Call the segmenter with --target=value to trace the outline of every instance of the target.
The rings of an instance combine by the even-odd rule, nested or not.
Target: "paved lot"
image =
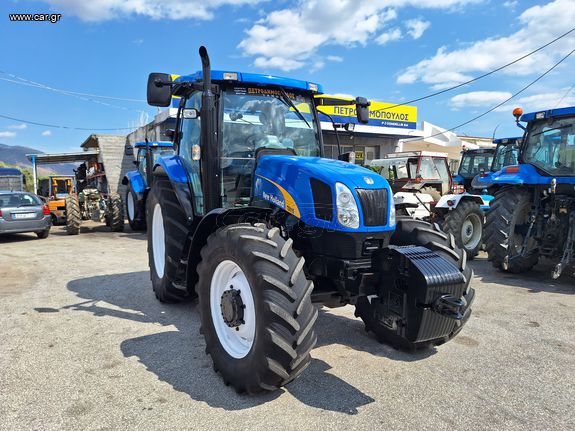
[[[154,299],[148,276],[145,234],[127,232],[114,235],[98,225],[89,225],[78,238],[66,236],[62,228],[54,228],[50,238],[38,241],[34,235],[0,237],[0,429],[229,429],[233,430],[306,429],[452,429],[575,430],[575,278],[569,274],[553,283],[542,269],[518,277],[494,272],[483,254],[473,263],[477,296],[471,321],[455,340],[434,350],[412,355],[378,344],[353,317],[353,307],[322,311],[318,323],[319,345],[313,352],[313,363],[301,377],[283,390],[264,396],[238,396],[213,371],[199,332],[199,318],[193,304],[163,305]]]

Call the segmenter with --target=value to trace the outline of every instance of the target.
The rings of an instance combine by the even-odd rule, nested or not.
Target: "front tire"
[[[67,196],[65,201],[66,211],[66,230],[68,235],[78,235],[80,232],[81,219],[81,215],[79,201],[77,194],[72,194]]]
[[[227,226],[211,234],[201,252],[202,259],[198,267],[199,278],[196,290],[199,296],[202,328],[206,343],[206,353],[211,355],[215,370],[220,372],[225,383],[233,386],[237,392],[256,393],[275,390],[291,381],[307,368],[311,360],[310,352],[315,345],[317,338],[313,328],[319,312],[311,303],[312,282],[306,279],[303,268],[304,259],[297,257],[291,247],[292,239],[285,240],[280,236],[278,228],[267,229],[262,223],[255,226],[244,224]]]
[[[41,239],[45,239],[49,236],[50,230],[51,229],[47,229],[39,232],[36,232],[38,238]]]
[[[153,290],[157,299],[162,302],[178,302],[189,296],[186,289],[178,287],[176,280],[179,265],[183,255],[184,244],[188,234],[188,230],[186,226],[186,218],[171,184],[167,177],[157,177],[154,182],[147,199],[148,235],[148,250],[150,273]]]
[[[487,216],[486,232],[485,239],[488,256],[494,267],[513,273],[522,273],[530,270],[538,263],[538,254],[533,241],[529,241],[528,248],[532,251],[524,256],[519,256],[525,237],[515,228],[529,224],[529,214],[532,205],[530,193],[528,191],[516,188],[507,188],[498,192],[491,204]],[[512,264],[508,263],[512,258]]]
[[[484,223],[484,214],[479,205],[475,202],[468,200],[460,201],[459,205],[455,209],[448,211],[444,219],[442,230],[446,233],[450,233],[454,236],[457,247],[464,249],[467,254],[467,258],[471,260],[478,254],[482,244],[483,229]]]
[[[108,205],[108,216],[109,226],[113,232],[122,232],[124,229],[124,214],[122,201],[120,195],[116,193],[110,195]]]
[[[432,224],[407,217],[398,217],[395,231],[390,240],[390,245],[399,246],[406,246],[411,245],[422,246],[436,253],[445,259],[453,263],[461,272],[465,279],[465,285],[464,292],[468,292],[470,280],[473,276],[473,271],[467,264],[467,256],[465,251],[456,246],[454,236],[446,234],[440,230],[437,224]],[[366,331],[373,332],[377,340],[382,343],[388,343],[397,348],[413,350],[441,344],[454,337],[461,329],[464,322],[459,322],[455,330],[446,337],[419,343],[411,343],[400,337],[392,330],[382,323],[367,297],[360,297],[356,306],[355,316],[361,318],[364,322]]]
[[[146,215],[145,200],[138,200],[135,192],[131,188],[128,184],[126,194],[126,210],[128,221],[130,226],[133,231],[141,231],[146,230]]]

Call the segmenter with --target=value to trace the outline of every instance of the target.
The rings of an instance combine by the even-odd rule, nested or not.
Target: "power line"
[[[130,130],[134,130],[134,127],[114,128],[91,128],[75,127],[62,125],[58,125],[36,122],[17,118],[1,114],[0,113],[0,118],[8,119],[10,120],[28,124],[45,127],[64,129],[72,130],[91,131],[113,131]]]
[[[373,112],[383,111],[392,109],[396,107],[403,106],[433,97],[453,90],[469,84],[491,75],[520,61],[540,51],[570,34],[575,31],[575,27],[536,49],[516,59],[511,62],[490,71],[467,81],[445,89],[411,100],[401,103],[378,109]]]
[[[492,112],[517,96],[522,93],[544,77],[557,67],[570,56],[575,52],[575,49],[574,49],[556,63],[550,68],[542,74],[521,89],[505,100],[490,109],[475,117],[465,122],[451,128],[427,137],[404,140],[404,142],[408,142],[412,141],[429,139],[437,136],[442,135],[447,132],[453,131],[458,128],[462,127],[473,122],[482,117]]]
[[[574,82],[564,94],[558,101],[555,105],[554,108],[554,109],[558,107],[562,102],[569,94],[571,92],[575,85],[575,83]]]
[[[55,88],[47,85],[35,82],[11,73],[4,71],[0,70],[0,73],[9,76],[14,79],[0,78],[2,80],[16,84],[30,86],[48,90],[64,94],[76,96],[89,97],[112,100],[120,101],[124,101],[138,103],[148,103],[144,100],[140,99],[123,98],[111,96],[98,95],[96,94],[78,92],[74,91]]]

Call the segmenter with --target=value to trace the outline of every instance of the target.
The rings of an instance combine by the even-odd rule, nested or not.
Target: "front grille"
[[[333,210],[332,191],[329,185],[321,181],[311,177],[310,182],[314,203],[315,216],[319,219],[328,221],[332,221],[333,217]]]
[[[357,194],[362,208],[363,216],[363,221],[365,226],[383,226],[387,224],[387,217],[388,195],[387,189],[356,189]]]

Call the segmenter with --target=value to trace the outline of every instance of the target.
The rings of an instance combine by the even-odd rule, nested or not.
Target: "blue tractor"
[[[125,149],[126,155],[133,155],[134,149],[136,150],[136,157],[134,163],[138,170],[127,172],[122,180],[122,184],[127,186],[125,200],[127,213],[129,224],[132,230],[139,231],[146,230],[146,200],[153,178],[152,171],[158,157],[166,157],[174,154],[173,143],[157,141],[151,142],[146,141],[144,142],[137,142],[134,146],[126,145]]]
[[[318,111],[326,104],[351,105],[361,122],[368,122],[369,104],[363,97],[351,101],[317,97],[322,87],[314,83],[266,75],[212,70],[206,48],[200,47],[202,71],[173,80],[170,74],[151,73],[148,82],[148,103],[153,106],[169,106],[174,95],[180,98],[173,139],[176,155],[158,158],[153,169],[154,178],[147,202],[149,267],[153,289],[158,300],[169,302],[198,297],[202,333],[215,370],[241,394],[275,390],[296,378],[311,362],[310,352],[318,340],[314,328],[319,313],[313,302],[329,306],[355,305],[357,314],[380,340],[411,349],[444,343],[457,334],[470,315],[474,291],[469,285],[472,275],[463,251],[434,225],[411,219],[396,219],[391,190],[386,180],[365,168],[339,160],[324,159]]]
[[[542,258],[554,263],[552,278],[558,278],[564,269],[572,263],[575,252],[575,107],[570,107],[524,114],[519,110],[514,111],[518,125],[526,131],[520,148],[518,164],[509,165],[492,175],[490,183],[498,188],[487,216],[486,237],[487,252],[494,266],[513,273],[528,271]],[[520,121],[528,123],[526,127],[521,125]]]
[[[494,174],[509,165],[515,165],[518,161],[519,149],[522,141],[522,137],[514,137],[510,138],[493,139],[493,142],[496,146],[495,152],[489,169],[480,173],[474,177],[471,183],[471,187],[476,191],[490,196],[494,196],[499,187],[490,181]]]
[[[472,187],[473,180],[479,175],[488,171],[492,163],[496,150],[491,148],[481,148],[477,149],[468,149],[461,152],[461,159],[457,174],[453,178],[453,188],[455,193],[474,192],[474,187]]]

